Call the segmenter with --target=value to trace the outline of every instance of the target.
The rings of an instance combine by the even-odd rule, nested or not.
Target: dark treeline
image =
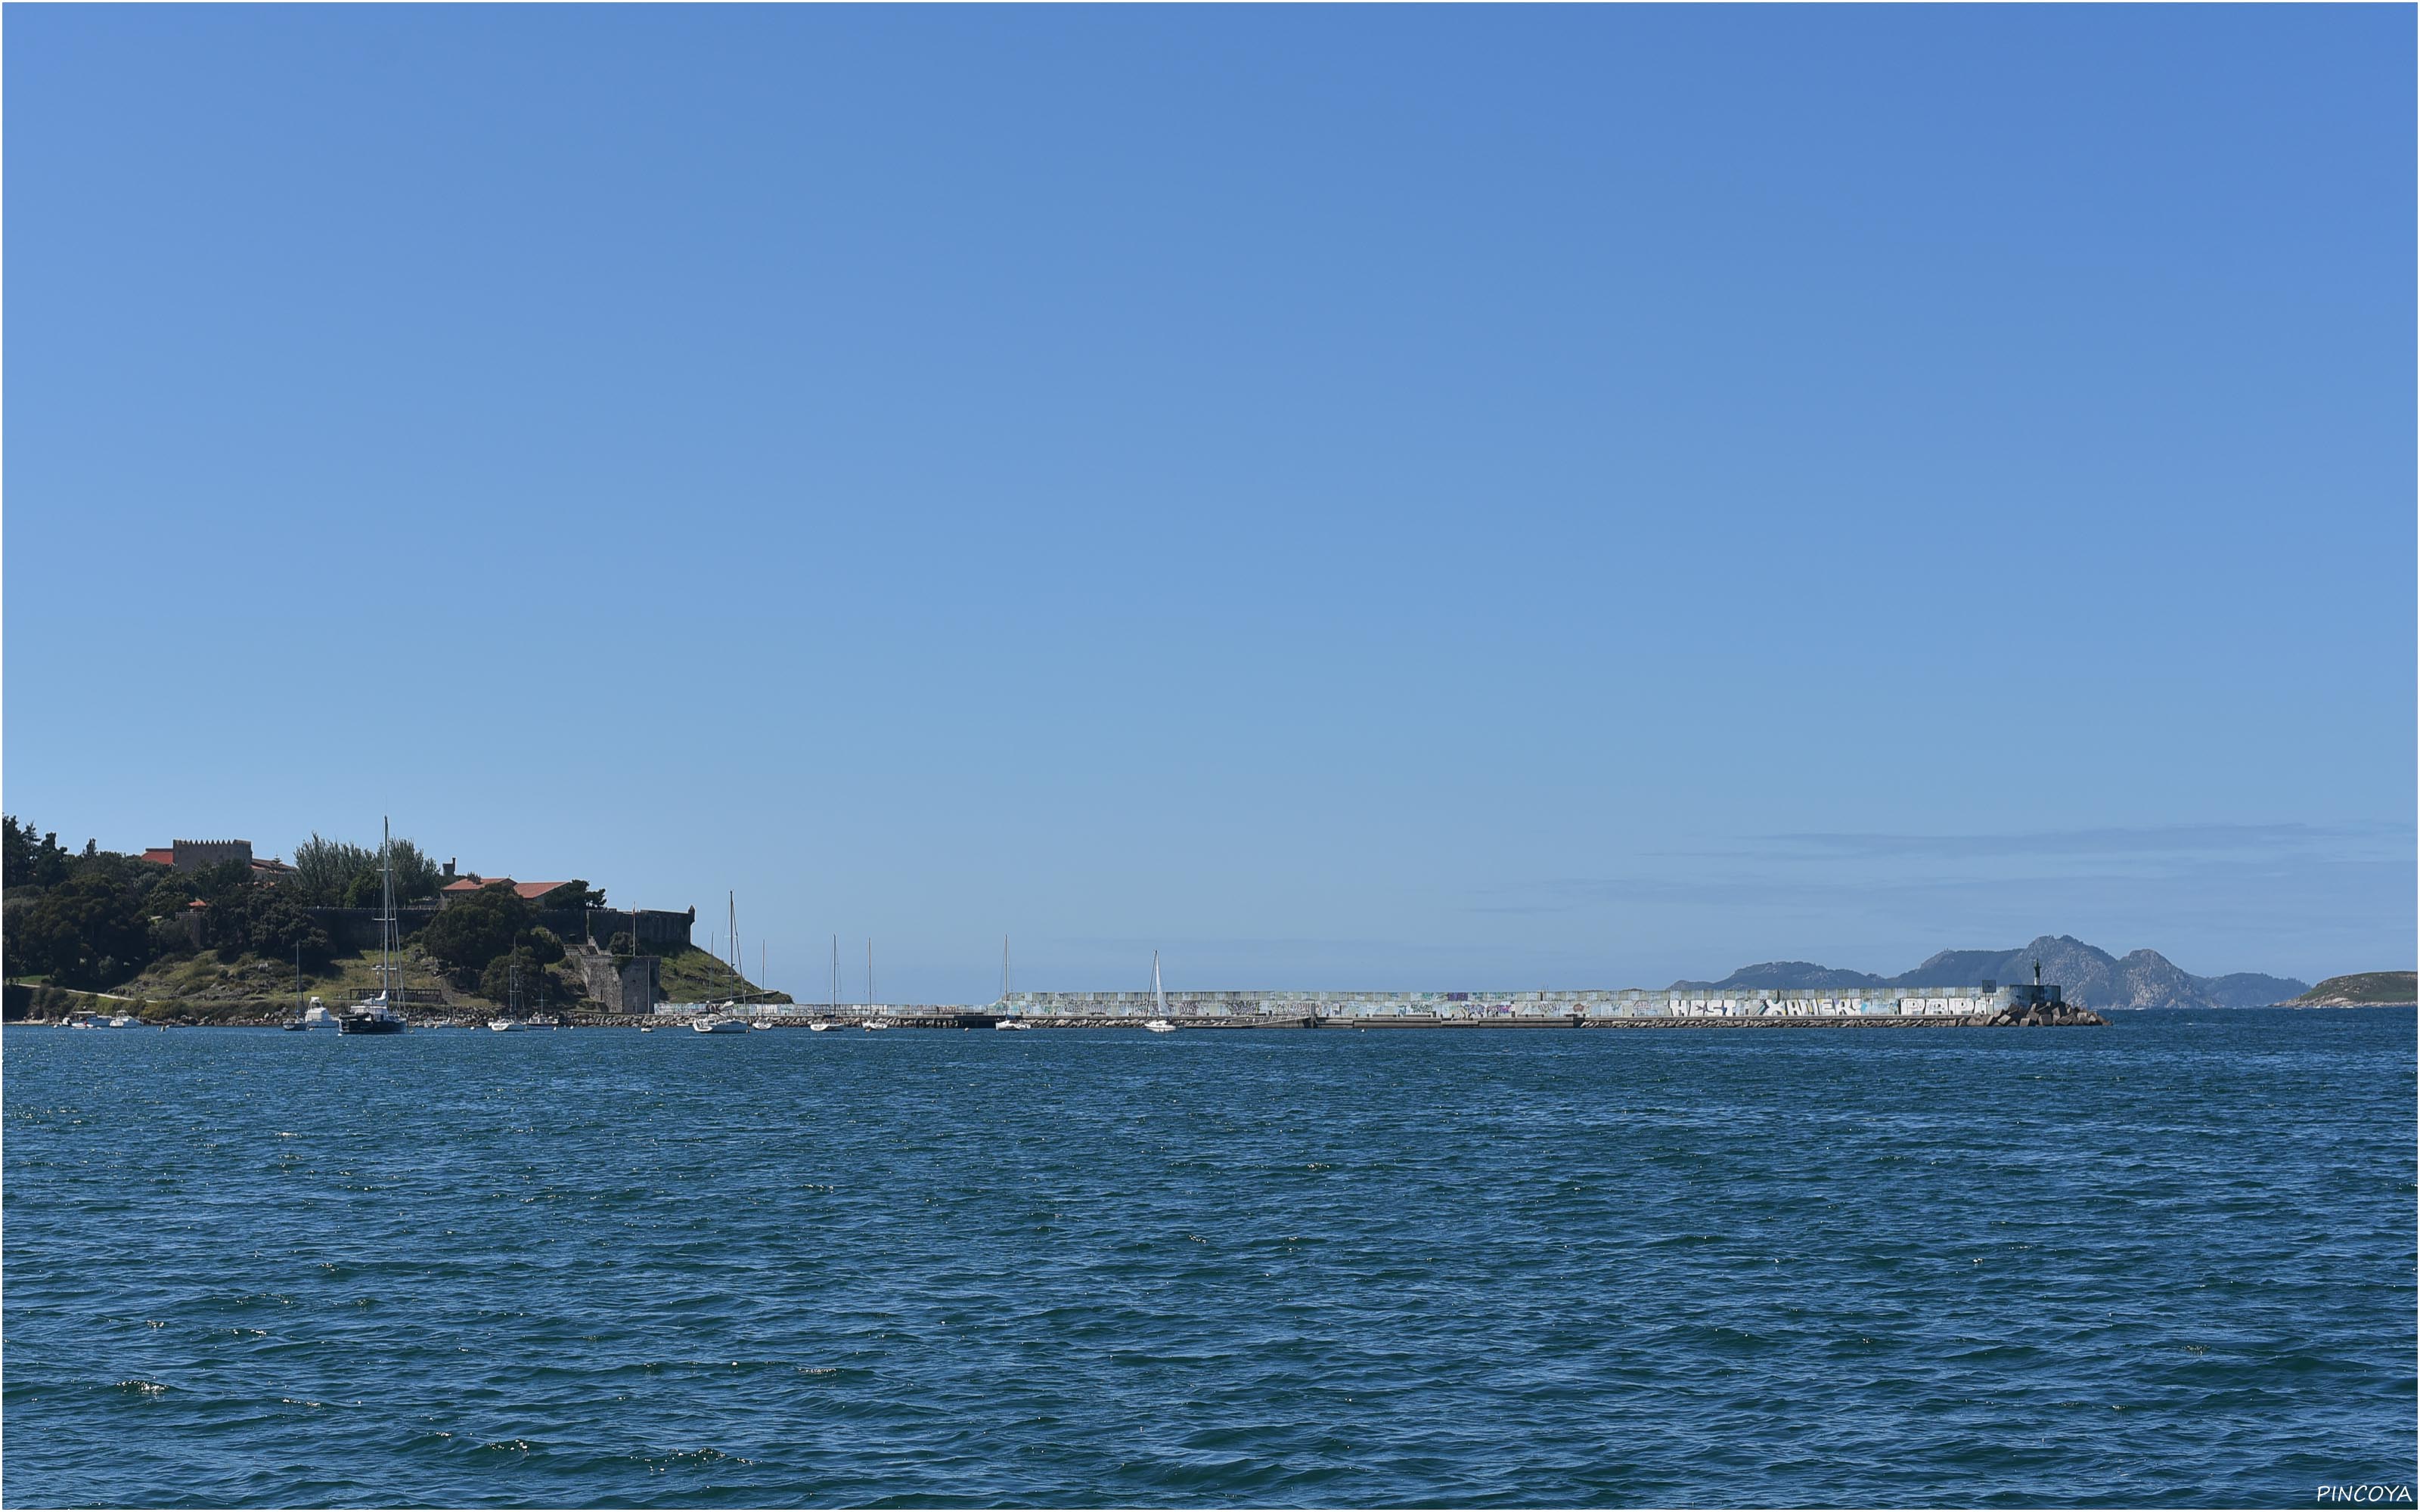
[[[0,937],[5,937],[5,971],[9,977],[42,976],[58,985],[90,989],[114,987],[163,957],[215,949],[228,960],[248,950],[289,960],[299,949],[307,966],[325,967],[329,954],[328,936],[307,914],[305,902],[285,889],[256,886],[250,866],[240,859],[183,874],[135,856],[101,850],[89,840],[79,853],[61,847],[54,832],[40,833],[10,815],[0,817]]]
[[[328,933],[308,912],[313,907],[376,907],[381,897],[379,850],[314,834],[294,851],[292,872],[267,885],[241,859],[185,873],[129,854],[101,850],[90,840],[77,852],[12,815],[0,816],[0,933],[8,978],[41,977],[57,985],[94,990],[117,986],[161,960],[209,951],[228,962],[249,953],[325,971],[333,956]],[[547,970],[566,954],[561,940],[537,925],[535,907],[507,889],[492,887],[458,902],[421,933],[422,944],[459,986],[501,1001],[518,966],[525,995],[577,996],[576,988]],[[396,840],[389,847],[399,902],[432,902],[442,881],[439,869],[412,841]],[[604,896],[582,882],[563,895],[599,907]]]

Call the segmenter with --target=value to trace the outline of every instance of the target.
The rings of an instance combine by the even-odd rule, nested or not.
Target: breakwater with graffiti
[[[1153,1020],[1202,1026],[1606,1026],[1672,1025],[2096,1025],[2105,1022],[2086,1010],[2064,1003],[2058,985],[1987,983],[1964,986],[1719,992],[1705,989],[1535,991],[1515,993],[1271,992],[1012,993],[989,1011],[1001,1017],[1032,1024],[1114,1025]]]

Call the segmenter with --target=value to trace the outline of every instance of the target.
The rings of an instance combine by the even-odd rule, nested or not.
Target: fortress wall
[[[538,910],[535,920],[555,934],[568,947],[576,947],[593,936],[601,947],[616,933],[631,930],[633,915],[630,910]],[[379,945],[380,910],[373,907],[358,908],[312,907],[306,911],[324,929],[335,949],[371,949]],[[636,914],[641,951],[688,945],[694,913],[643,909]],[[396,910],[400,934],[410,937],[437,916],[436,906],[405,906]]]

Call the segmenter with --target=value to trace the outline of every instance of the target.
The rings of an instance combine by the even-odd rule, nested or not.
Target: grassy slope
[[[201,1018],[241,1017],[291,1013],[296,981],[292,963],[245,955],[225,964],[207,950],[193,957],[160,962],[131,981],[111,989],[116,998],[139,1000],[167,1013]],[[757,992],[755,988],[710,955],[693,948],[663,959],[663,988],[670,1001],[711,1001]],[[378,990],[378,954],[372,950],[336,956],[324,971],[305,974],[302,991],[333,1007],[347,1006]],[[406,940],[401,980],[411,1002],[432,1005],[441,1001],[436,969],[411,940]],[[493,1008],[476,995],[456,992],[453,1001],[468,1009]],[[577,981],[577,972],[567,963],[556,968],[561,976]],[[126,1002],[89,1005],[126,1011]],[[769,1000],[786,1001],[784,995],[773,994]]]
[[[711,1002],[752,995],[760,1001],[789,1002],[789,995],[778,993],[765,994],[736,972],[727,964],[692,946],[676,953],[661,956],[661,986],[667,1002]]]
[[[2297,1004],[2340,1003],[2353,1005],[2401,1005],[2420,1001],[2420,973],[2410,971],[2388,971],[2343,975],[2322,980],[2303,995],[2290,1001]]]

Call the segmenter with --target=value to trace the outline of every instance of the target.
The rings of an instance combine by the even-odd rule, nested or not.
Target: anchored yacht
[[[407,1026],[401,1009],[404,992],[398,981],[399,923],[396,916],[392,863],[391,827],[383,819],[380,855],[381,892],[380,992],[341,1013],[336,1026],[342,1035],[401,1034]]]

